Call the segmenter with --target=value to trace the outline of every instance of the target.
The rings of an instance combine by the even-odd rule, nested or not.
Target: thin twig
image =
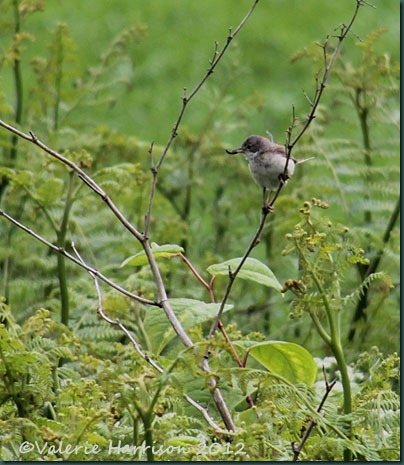
[[[31,131],[27,134],[8,124],[2,120],[0,120],[0,125],[9,131],[26,140],[38,146],[44,151],[64,164],[76,172],[79,178],[98,195],[99,195],[122,224],[127,229],[140,241],[143,239],[143,236],[125,217],[111,199],[101,187],[76,164],[48,146],[39,140],[37,136]]]
[[[229,271],[229,281],[222,299],[218,313],[215,318],[209,332],[208,338],[211,338],[215,332],[217,328],[223,312],[231,290],[235,280],[239,272],[253,249],[258,243],[268,215],[271,211],[263,206],[261,220],[257,230],[252,239],[237,268],[233,271]]]
[[[215,43],[215,49],[213,58],[210,62],[210,66],[205,73],[202,78],[190,94],[186,97],[186,89],[184,89],[184,94],[182,98],[182,105],[178,116],[173,128],[169,139],[164,149],[156,166],[157,171],[163,162],[168,151],[175,137],[177,136],[179,127],[185,112],[187,106],[203,85],[205,82],[214,71],[216,67],[223,57],[227,50],[231,42],[237,35],[251,16],[255,8],[259,2],[259,0],[255,0],[252,6],[246,15],[232,34],[231,30],[230,30],[225,44],[219,53],[217,49],[217,43]]]
[[[205,288],[209,291],[211,299],[211,302],[214,303],[215,301],[214,295],[212,293],[212,289],[209,283],[207,283],[193,265],[190,261],[184,254],[180,252],[180,253],[177,254],[186,264],[197,279]]]
[[[294,147],[306,131],[314,118],[315,118],[315,114],[323,93],[332,68],[339,53],[343,42],[350,31],[353,24],[357,16],[360,6],[368,4],[362,0],[356,0],[356,4],[354,12],[348,25],[341,25],[341,33],[337,36],[338,42],[336,47],[328,63],[326,57],[326,46],[328,45],[329,37],[328,35],[325,42],[323,45],[325,63],[324,64],[324,70],[322,78],[318,86],[316,86],[315,96],[314,96],[310,111],[304,123],[302,128],[292,141],[286,144],[286,148],[289,158]],[[285,169],[285,174],[286,172],[287,166]]]
[[[154,144],[152,143],[149,150],[150,162],[150,169],[152,173],[152,185],[150,193],[147,211],[145,219],[145,224],[144,237],[148,237],[151,218],[151,211],[156,189],[156,184],[157,170],[154,163],[153,152],[153,148]]]
[[[226,42],[220,52],[218,50],[218,43],[215,42],[214,54],[211,60],[209,60],[210,65],[198,83],[188,96],[186,87],[183,91],[182,104],[179,113],[172,129],[166,145],[157,163],[153,168],[152,173],[153,173],[148,215],[151,215],[152,200],[156,189],[157,177],[160,168],[163,163],[168,152],[174,140],[178,134],[178,130],[184,116],[187,107],[190,102],[195,96],[213,72],[225,54],[231,42],[238,34],[250,17],[260,0],[255,0],[249,11],[242,20],[233,33],[229,30]]]
[[[285,177],[287,172],[288,166],[292,151],[297,143],[305,133],[316,116],[316,112],[328,80],[330,73],[335,61],[339,54],[342,44],[349,32],[355,20],[360,7],[367,3],[362,0],[356,0],[356,6],[348,26],[342,25],[340,35],[336,36],[338,40],[337,45],[327,64],[327,47],[329,42],[330,36],[327,36],[325,41],[321,46],[323,50],[324,66],[323,74],[320,83],[319,80],[319,71],[316,75],[316,84],[314,96],[312,100],[311,109],[303,124],[303,126],[300,131],[292,141],[291,137],[296,121],[294,107],[293,112],[292,123],[287,130],[287,133],[285,147],[287,158],[283,175]],[[271,204],[272,206],[283,187],[281,182],[274,199],[272,200]]]
[[[163,373],[164,369],[161,367],[151,358],[143,351],[129,330],[117,319],[112,319],[106,315],[103,309],[103,303],[101,290],[99,285],[98,278],[95,274],[88,270],[87,270],[92,278],[93,278],[97,294],[98,302],[97,313],[109,324],[118,326],[125,334],[129,339],[141,357],[157,370],[158,372]],[[78,259],[83,265],[87,266],[83,259],[76,248],[74,243],[72,243],[72,248],[76,255]]]
[[[204,287],[208,289],[211,298],[211,302],[214,303],[216,302],[213,290],[213,284],[215,276],[212,279],[210,283],[207,283],[190,261],[183,253],[176,254],[187,264],[191,271],[198,280]],[[224,325],[221,320],[218,320],[218,326],[229,348],[231,354],[234,359],[240,367],[245,367],[237,352],[231,340],[228,335]],[[251,396],[247,396],[246,400],[250,405],[251,407],[255,407],[254,401]],[[208,356],[209,348],[208,346],[205,356],[206,357]]]
[[[198,280],[209,292],[211,299],[211,303],[216,303],[215,296],[214,296],[212,284],[213,284],[213,279],[209,285],[204,279],[185,255],[181,253],[176,254],[181,257],[181,258],[187,265],[191,271]],[[243,367],[243,364],[234,347],[229,337],[221,320],[218,321],[218,326],[222,333],[225,339],[228,344],[233,357],[240,367]]]
[[[343,26],[342,30],[338,38],[338,44],[325,68],[320,84],[316,88],[315,95],[312,101],[311,109],[305,121],[301,130],[293,140],[291,139],[293,130],[296,124],[295,108],[293,107],[292,123],[287,130],[286,144],[285,145],[287,157],[287,161],[285,165],[284,176],[286,175],[287,170],[292,151],[294,147],[306,131],[313,120],[318,106],[334,63],[339,53],[342,43],[349,32],[356,18],[359,9],[362,4],[367,4],[362,0],[356,0],[356,7],[348,26]],[[269,206],[264,205],[259,226],[242,259],[235,271],[229,273],[229,282],[225,291],[218,314],[213,323],[209,334],[210,338],[216,330],[233,285],[234,281],[251,252],[258,242],[265,224],[267,218],[285,183],[281,182]]]
[[[129,339],[137,352],[142,358],[160,373],[164,373],[164,369],[146,353],[142,349],[136,340],[133,335],[119,319],[112,319],[106,315],[103,309],[103,304],[102,295],[97,276],[95,274],[88,270],[89,273],[94,280],[94,283],[96,288],[98,303],[97,313],[109,324],[118,326],[125,334]],[[223,434],[228,434],[228,430],[223,430],[210,416],[208,410],[186,394],[184,394],[185,399],[202,414],[209,425],[214,429],[216,433]],[[74,243],[72,243],[72,248],[80,262],[84,265],[86,264],[76,248]]]
[[[2,216],[10,222],[42,243],[54,251],[63,255],[75,264],[92,273],[111,287],[123,294],[143,304],[157,306],[161,306],[159,302],[146,299],[123,288],[108,278],[96,269],[84,264],[79,260],[68,252],[63,247],[53,244],[40,235],[24,225],[12,217],[2,210],[0,210],[0,216]]]
[[[294,456],[294,461],[297,461],[302,450],[313,429],[317,425],[316,420],[312,419],[306,429],[302,437],[301,442],[297,445],[294,443],[292,443],[292,448]],[[326,376],[325,371],[323,366],[323,372],[325,380],[326,390],[320,403],[316,411],[320,413],[331,391],[337,382],[336,379],[329,383]]]

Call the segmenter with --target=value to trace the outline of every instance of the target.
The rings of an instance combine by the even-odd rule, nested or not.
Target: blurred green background
[[[28,59],[34,55],[46,55],[47,35],[61,22],[67,23],[77,47],[79,66],[84,74],[86,68],[93,66],[113,38],[124,29],[137,24],[146,25],[146,33],[141,43],[129,51],[134,63],[115,70],[131,80],[128,88],[118,86],[112,90],[117,103],[112,107],[98,110],[94,124],[106,124],[110,127],[145,140],[161,144],[166,142],[180,107],[183,88],[192,89],[208,66],[216,42],[223,47],[229,27],[234,30],[251,5],[250,0],[206,0],[202,1],[168,0],[103,0],[91,1],[69,0],[46,0],[44,11],[29,18],[25,28],[34,32],[36,39],[25,51]],[[252,20],[248,22],[215,74],[211,77],[208,86],[218,86],[228,82],[228,93],[234,100],[234,107],[241,112],[245,100],[256,94],[260,111],[249,111],[241,135],[238,128],[222,135],[225,140],[235,144],[251,133],[261,134],[269,130],[277,140],[283,140],[286,129],[290,123],[292,105],[296,106],[298,113],[307,112],[307,103],[301,91],[311,92],[313,88],[313,72],[309,62],[290,63],[290,59],[299,50],[315,42],[321,41],[339,25],[349,20],[356,3],[352,0],[327,1],[311,0],[264,0],[259,3]],[[376,8],[363,7],[352,31],[359,37],[381,27],[389,28],[377,46],[397,60],[399,56],[399,0],[378,0],[371,2]],[[210,95],[205,88],[189,109],[185,121],[195,132],[200,128]],[[358,51],[346,43],[343,53],[350,57]],[[353,33],[348,41],[352,44],[356,39]]]

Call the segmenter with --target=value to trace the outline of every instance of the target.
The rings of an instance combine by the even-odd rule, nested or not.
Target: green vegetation
[[[399,2],[347,0],[337,2],[261,0],[239,32],[236,28],[255,2],[247,0],[190,2],[123,0],[118,2],[3,0],[0,4],[0,299],[0,459],[5,460],[220,460],[395,461],[399,459],[399,208]],[[294,141],[312,108],[316,116],[293,147],[293,156],[316,158],[297,167],[293,178],[280,192],[272,212],[263,210],[261,191],[251,178],[244,158],[227,156],[224,149],[238,146],[248,134],[271,132],[278,143],[285,143],[288,127]],[[321,77],[358,3],[362,5],[326,80]],[[312,96],[325,84],[318,106]]]

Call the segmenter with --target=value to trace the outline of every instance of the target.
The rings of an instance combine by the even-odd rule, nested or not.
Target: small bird
[[[299,160],[291,157],[287,161],[287,154],[284,146],[275,143],[268,138],[256,135],[252,135],[245,140],[240,148],[232,150],[226,150],[227,154],[232,155],[242,153],[248,159],[250,172],[257,184],[263,187],[264,206],[269,207],[269,199],[272,193],[277,191],[280,185],[284,185],[293,174],[296,165],[312,159],[313,157]],[[266,199],[266,191],[267,187],[270,191],[268,199]],[[285,173],[286,162],[287,168]]]

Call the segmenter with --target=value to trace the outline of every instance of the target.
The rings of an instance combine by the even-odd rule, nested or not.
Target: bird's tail
[[[316,157],[308,157],[310,158],[301,159],[297,159],[295,163],[298,164],[300,164],[307,161],[314,159]]]

